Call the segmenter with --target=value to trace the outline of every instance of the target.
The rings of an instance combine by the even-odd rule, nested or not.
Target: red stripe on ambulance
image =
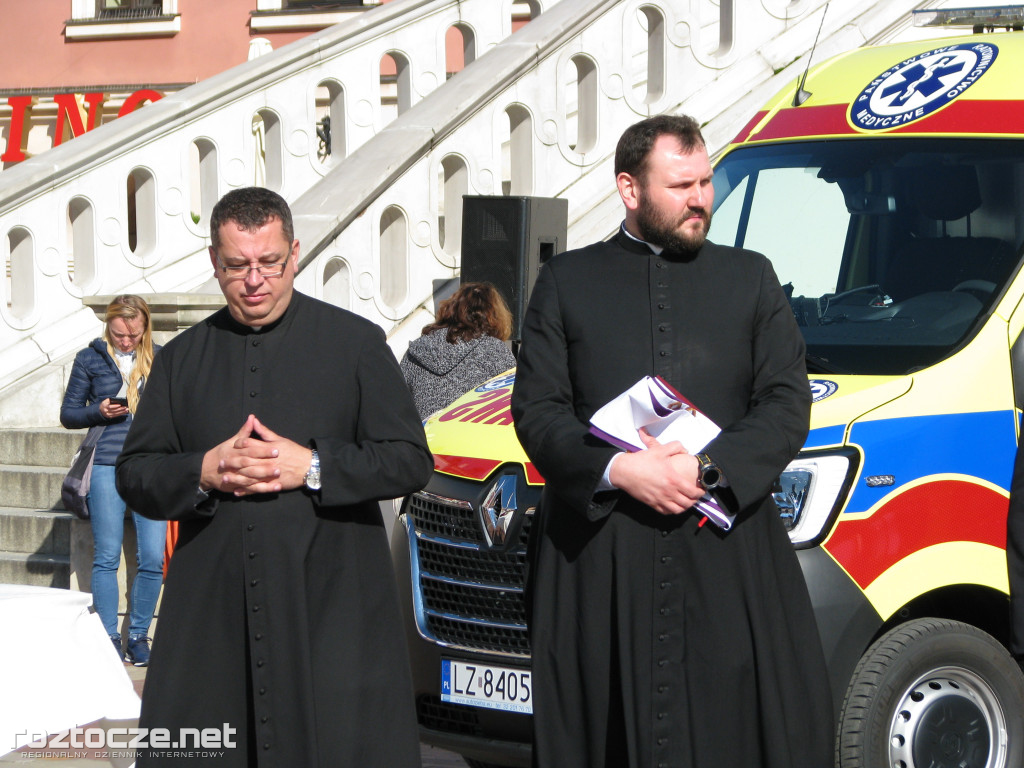
[[[911,554],[930,546],[953,541],[970,541],[1006,549],[1006,519],[1008,504],[1006,496],[985,486],[959,480],[943,480],[923,484],[910,488],[879,508],[871,517],[840,521],[824,547],[863,590],[889,568]]]

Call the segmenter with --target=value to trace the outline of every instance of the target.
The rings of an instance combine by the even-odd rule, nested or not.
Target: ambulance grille
[[[533,517],[531,508],[522,518],[514,539],[505,551],[493,551],[487,547],[477,512],[469,501],[441,497],[423,492],[410,497],[405,512],[413,562],[413,581],[419,607],[415,615],[421,634],[442,645],[467,650],[520,657],[529,657],[524,594],[526,546]],[[476,484],[467,484],[467,490],[475,494],[481,487]]]

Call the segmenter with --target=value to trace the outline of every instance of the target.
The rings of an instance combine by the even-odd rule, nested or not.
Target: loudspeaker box
[[[568,203],[565,199],[524,196],[463,196],[463,225],[461,251],[461,283],[483,281],[494,284],[508,305],[513,317],[512,341],[520,341],[523,318],[531,291],[541,265],[554,255],[566,249],[567,217]]]

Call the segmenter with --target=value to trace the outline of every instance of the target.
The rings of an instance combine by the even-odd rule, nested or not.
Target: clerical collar
[[[625,225],[625,221],[624,220],[620,226],[625,236],[636,242],[646,246],[656,255],[660,255],[664,249],[662,246],[650,243],[635,236],[629,232]]]
[[[284,323],[287,318],[292,314],[292,309],[295,302],[294,295],[280,316],[272,322],[266,325],[260,326],[252,326],[248,324],[240,322],[230,313],[230,308],[225,307],[227,314],[227,322],[238,332],[245,334],[266,334],[273,331]]]

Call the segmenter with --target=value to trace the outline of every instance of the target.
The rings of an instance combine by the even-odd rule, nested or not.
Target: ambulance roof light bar
[[[1024,29],[1024,5],[1007,5],[970,8],[952,8],[916,10],[912,11],[914,26],[921,27],[931,26],[940,27],[961,27],[970,28],[975,32],[991,31],[996,28],[1019,31]]]

